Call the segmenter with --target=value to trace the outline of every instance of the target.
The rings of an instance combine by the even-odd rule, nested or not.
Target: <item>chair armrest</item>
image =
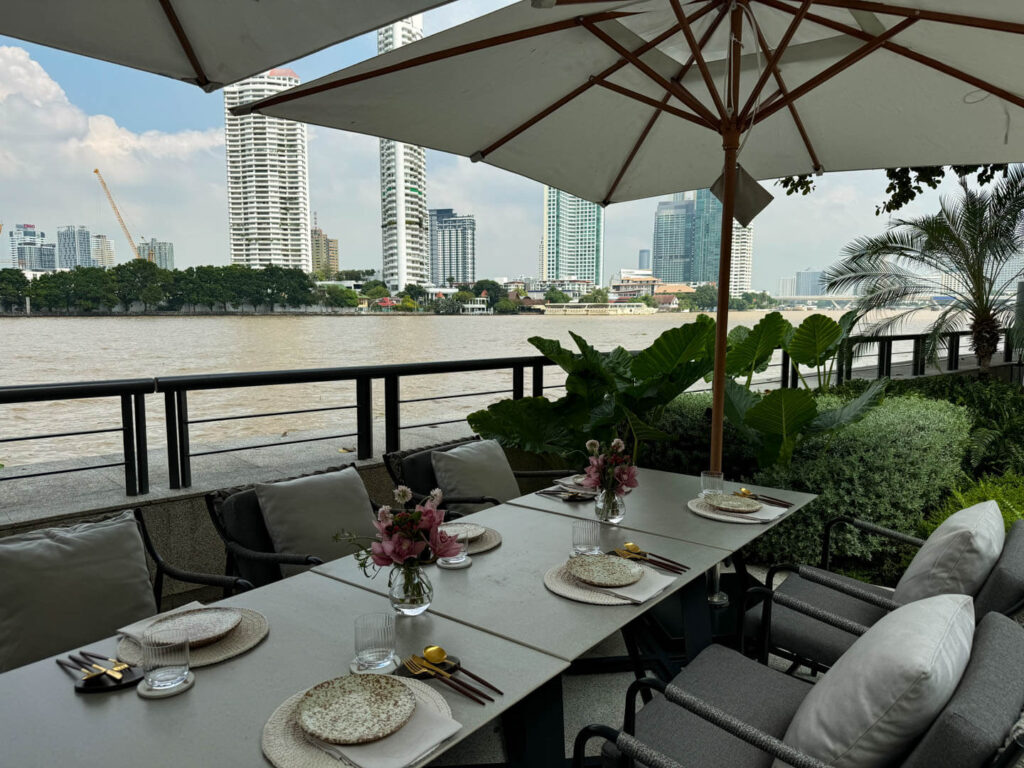
[[[279,553],[275,552],[262,552],[249,549],[233,541],[225,541],[225,548],[237,557],[258,562],[269,562],[277,564],[300,565],[320,565],[323,561],[319,558],[312,555]]]
[[[654,678],[643,678],[632,683],[627,691],[627,719],[622,730],[631,735],[635,728],[635,710],[636,696],[641,689],[654,689],[662,693],[668,701],[684,709],[739,739],[795,768],[828,768],[826,763],[787,745],[779,739],[756,728],[670,683],[666,684]]]
[[[168,564],[164,562],[158,566],[168,576],[180,581],[241,591],[246,591],[255,588],[252,583],[243,578],[187,571]]]
[[[869,533],[884,536],[898,542],[918,547],[924,545],[924,540],[919,538],[890,529],[867,521],[845,516],[840,516],[826,523],[823,534],[821,568],[830,571],[831,541],[832,530],[838,525],[844,523]]]
[[[573,768],[584,768],[586,745],[590,738],[599,737],[615,743],[620,753],[631,760],[637,760],[649,768],[684,768],[682,764],[655,750],[624,731],[619,731],[605,725],[593,724],[584,727],[575,737],[572,764]]]
[[[838,578],[833,574],[803,565],[780,564],[771,567],[767,573],[766,582],[768,588],[773,589],[774,576],[778,573],[787,571],[794,573],[804,579],[870,604],[887,611],[891,611],[901,606],[893,600],[876,594],[866,589],[852,585]]]
[[[770,642],[772,604],[776,603],[821,622],[859,637],[867,631],[868,627],[787,595],[771,590],[766,587],[753,587],[746,592],[747,597],[758,596],[763,598],[762,608],[760,662],[767,665]]]

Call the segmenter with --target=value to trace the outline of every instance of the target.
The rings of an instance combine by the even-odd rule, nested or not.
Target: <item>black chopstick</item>
[[[670,559],[664,556],[657,555],[651,552],[645,552],[646,557],[662,561],[678,568],[682,568],[684,571],[689,570],[689,566]]]
[[[486,706],[486,702],[472,693],[456,684],[457,682],[436,673],[432,673],[431,676],[435,679],[447,685],[456,691],[482,705]]]
[[[504,695],[501,690],[481,677],[471,672],[464,667],[460,665],[456,671],[460,671],[471,677],[473,679],[494,691],[500,695]]]

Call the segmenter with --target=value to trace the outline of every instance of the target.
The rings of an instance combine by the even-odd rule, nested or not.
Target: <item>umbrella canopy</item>
[[[1024,7],[1018,0],[990,0],[963,13],[958,0],[718,0],[615,2],[535,0],[510,7],[262,101],[238,108],[393,139],[472,157],[603,204],[711,186],[719,177],[723,209],[711,455],[712,469],[720,469],[731,236],[736,197],[737,161],[756,179],[803,173],[920,165],[1008,162],[1024,159]]]
[[[0,34],[135,68],[195,84],[210,91],[441,4],[451,0],[281,0],[23,0],[4,0],[0,18]]]

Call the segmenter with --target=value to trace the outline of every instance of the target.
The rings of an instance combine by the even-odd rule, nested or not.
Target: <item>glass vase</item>
[[[595,499],[595,512],[597,519],[603,522],[614,524],[618,523],[625,517],[625,500],[624,496],[619,496],[614,491],[604,490],[600,490]]]
[[[419,564],[394,566],[389,577],[389,600],[394,610],[400,614],[410,616],[418,615],[426,611],[431,603],[433,595],[433,588],[431,583],[423,569]]]

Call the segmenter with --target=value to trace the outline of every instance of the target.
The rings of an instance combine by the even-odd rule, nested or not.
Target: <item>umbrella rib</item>
[[[726,109],[716,88],[702,53],[703,44],[698,44],[688,21],[681,7],[679,0],[670,0],[673,11],[692,51],[692,57],[696,63],[721,119],[725,120],[727,116]]]
[[[638,69],[693,110],[709,124],[713,126],[719,119],[681,84],[672,83],[615,40],[603,30],[598,27],[591,19],[583,18],[580,23],[610,48],[626,59]]]
[[[804,143],[812,163],[813,172],[819,173],[823,170],[822,166],[800,116],[794,103],[790,101],[788,108],[794,123]],[[789,96],[788,89],[776,63],[772,67],[772,73],[780,90],[785,97]],[[759,45],[766,56],[768,55],[768,44],[760,29],[755,27]],[[744,124],[746,118],[741,118],[740,125]]]
[[[474,162],[480,161],[500,147],[575,98],[628,64],[627,60],[620,58],[617,62],[611,65],[597,75],[590,78],[585,82],[512,130],[484,149],[471,156]],[[639,47],[633,54],[639,55],[669,39],[679,31],[679,27],[673,27]]]
[[[814,0],[815,5],[819,5],[842,8],[850,10],[860,10],[885,15],[902,16],[919,20],[930,21],[1018,34],[1024,34],[1024,24],[1000,20],[983,18],[947,12],[931,11],[923,9],[900,6],[882,2],[873,2],[866,0]]]
[[[207,77],[171,3],[171,0],[158,0],[177,38],[180,45],[196,75],[196,84],[202,87],[211,85],[211,81]]]
[[[1024,109],[1024,98],[975,76],[971,75],[935,59],[888,40],[882,47],[886,50],[909,59],[999,97]],[[865,40],[871,40],[872,36],[860,29],[814,14],[808,14],[807,20],[825,27]],[[774,8],[792,13],[793,9],[778,0],[757,0]]]
[[[694,123],[702,127],[717,131],[716,127],[708,123],[698,116],[667,104],[661,103],[653,98],[608,81],[596,81],[597,85],[638,101],[659,110]]]
[[[753,124],[757,124],[767,119],[780,109],[787,106],[863,59],[882,46],[890,38],[900,33],[918,21],[912,18],[907,18],[878,36],[870,36],[870,41],[834,64],[799,86],[784,97],[779,90],[766,100],[759,109]]]
[[[520,30],[466,43],[414,57],[410,59],[369,71],[332,81],[309,86],[294,88],[272,97],[231,108],[234,115],[242,115],[290,101],[424,65],[506,44],[579,27],[583,18],[595,23],[632,16],[635,12],[609,11],[595,14],[589,17],[578,17]]]
[[[602,204],[607,205],[644,142],[658,119],[662,113],[662,109],[656,109],[651,116],[620,169],[611,186],[605,196]],[[723,7],[703,35],[697,47],[702,50],[720,25],[728,11],[728,7]],[[687,61],[673,79],[676,83],[683,79],[695,62],[695,58],[692,54]],[[667,91],[660,103],[662,107],[666,106],[671,95]]]
[[[768,47],[759,28],[754,24],[759,40],[759,44],[768,60],[767,64],[749,95],[745,104],[740,113],[739,124],[745,124],[771,73],[778,75],[777,66],[797,29],[808,12],[813,0],[803,0],[802,5],[793,17],[780,42],[773,54],[769,55]],[[780,83],[780,90],[785,89]],[[673,4],[679,0],[672,0]]]

